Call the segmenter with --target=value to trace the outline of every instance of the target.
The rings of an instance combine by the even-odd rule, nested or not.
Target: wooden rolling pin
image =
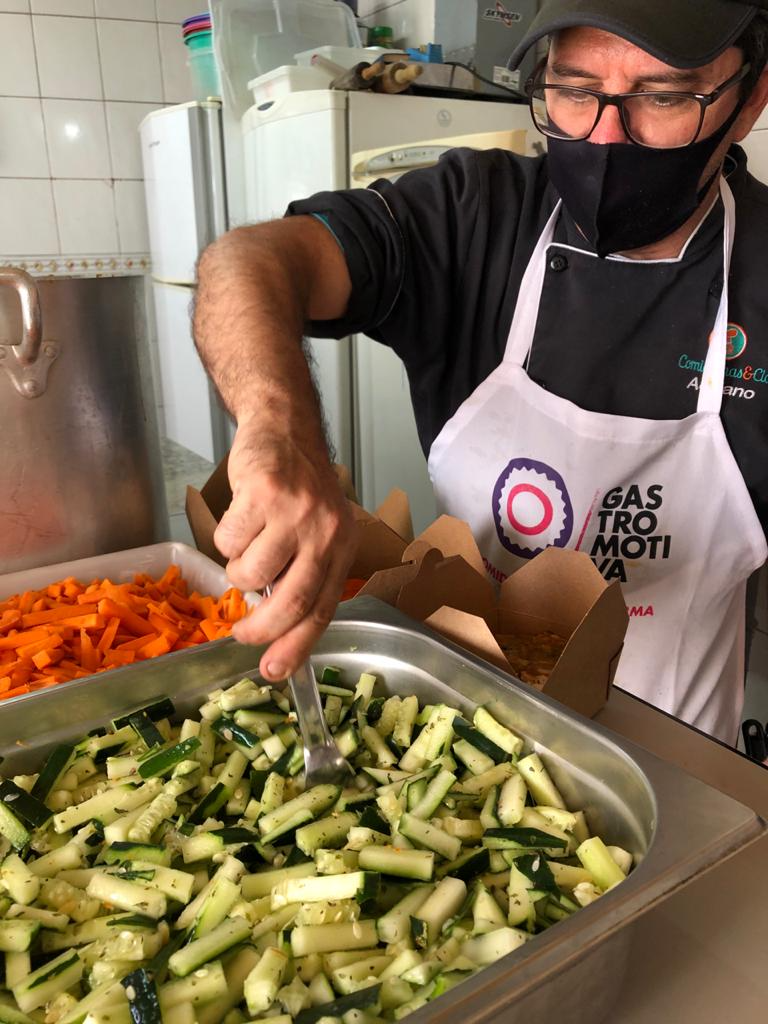
[[[330,88],[339,90],[358,91],[372,88],[376,79],[384,73],[384,65],[378,62],[373,64],[366,62],[360,62],[351,69],[346,70],[333,79],[330,83]]]
[[[388,93],[399,93],[408,88],[414,80],[418,78],[423,72],[423,66],[418,63],[397,62],[384,64],[382,73],[374,80],[373,85],[374,91]]]

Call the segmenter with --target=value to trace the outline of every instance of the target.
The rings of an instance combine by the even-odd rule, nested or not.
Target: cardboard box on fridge
[[[606,704],[629,620],[619,583],[606,584],[586,554],[551,547],[521,567],[496,590],[485,574],[483,561],[467,524],[444,515],[405,549],[401,565],[374,574],[360,593],[376,596],[434,627],[438,632],[505,671],[512,671],[497,638],[507,635],[552,632],[568,640],[547,681],[539,689],[582,714],[592,717]]]
[[[344,466],[334,466],[343,491],[349,500],[354,519],[357,536],[357,554],[350,571],[350,577],[367,579],[375,572],[401,564],[404,552],[413,538],[410,509],[407,495],[402,491],[394,489],[374,514],[367,513],[357,502],[349,471]],[[231,501],[232,495],[227,472],[226,456],[216,468],[201,489],[187,486],[185,507],[187,517],[197,548],[220,565],[226,565],[226,560],[217,549],[213,540],[215,529]]]

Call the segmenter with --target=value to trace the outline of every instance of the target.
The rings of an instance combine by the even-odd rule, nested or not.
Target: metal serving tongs
[[[304,746],[305,785],[307,789],[320,784],[343,784],[355,776],[352,768],[340,752],[329,730],[325,719],[315,676],[311,662],[308,657],[303,665],[288,679]],[[272,595],[272,586],[268,584],[263,590],[268,598]]]

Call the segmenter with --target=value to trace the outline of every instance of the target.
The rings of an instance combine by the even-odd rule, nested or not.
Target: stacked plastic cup
[[[195,97],[199,100],[221,96],[220,82],[212,42],[212,25],[210,12],[206,12],[185,19],[182,24],[182,35],[189,52],[187,61],[190,71]]]

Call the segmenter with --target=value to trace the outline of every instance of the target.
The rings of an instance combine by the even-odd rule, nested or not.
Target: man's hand
[[[242,590],[260,589],[280,577],[273,595],[233,627],[233,634],[239,642],[270,645],[259,663],[261,674],[272,681],[284,678],[301,664],[334,615],[354,553],[352,516],[324,451],[313,450],[313,445],[285,439],[284,433],[270,434],[261,421],[240,423],[227,466],[234,499],[215,532],[215,544],[228,560],[227,574],[231,582]]]
[[[285,677],[302,663],[334,614],[353,555],[352,518],[329,462],[318,399],[302,347],[303,328],[309,319],[337,319],[344,315],[352,289],[344,255],[330,232],[312,217],[300,217],[232,230],[207,248],[199,262],[194,336],[202,360],[238,426],[229,461],[229,477],[234,497],[215,534],[215,544],[229,561],[227,571],[233,584],[244,590],[259,589],[277,580],[274,595],[233,628],[240,642],[270,645],[261,660],[262,675],[274,681]]]

